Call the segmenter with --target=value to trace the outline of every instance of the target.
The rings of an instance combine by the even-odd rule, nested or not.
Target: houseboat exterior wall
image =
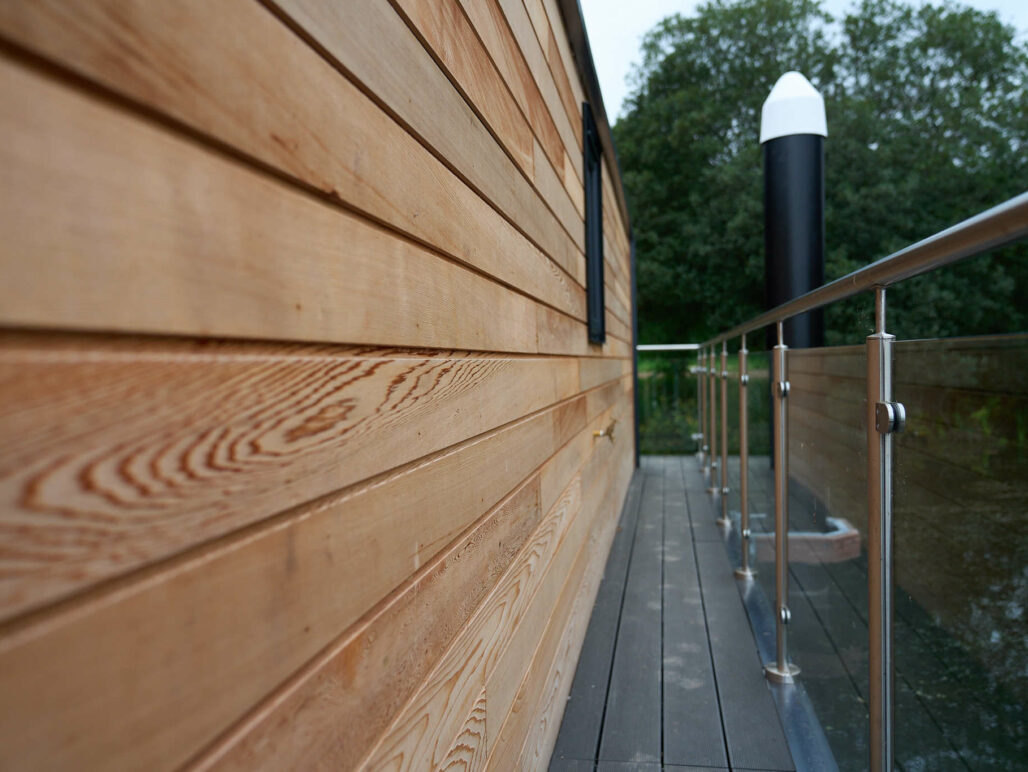
[[[201,2],[14,0],[0,4],[0,169],[0,715],[0,768],[232,769],[542,767],[549,756],[633,465],[630,231],[606,120],[583,61],[581,22],[555,0],[396,0],[392,3],[292,0]],[[588,342],[582,104],[589,101],[600,123],[605,342]]]

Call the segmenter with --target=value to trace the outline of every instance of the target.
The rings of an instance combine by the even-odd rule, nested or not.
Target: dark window
[[[585,204],[585,234],[587,269],[586,283],[587,299],[588,338],[591,343],[604,343],[605,337],[604,271],[603,246],[602,181],[601,146],[595,122],[589,104],[583,103],[584,170]]]

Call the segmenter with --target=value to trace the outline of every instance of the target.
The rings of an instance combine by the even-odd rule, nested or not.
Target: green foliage
[[[692,436],[699,431],[697,396],[697,377],[690,369],[695,357],[647,353],[639,357],[639,385],[638,396],[640,452],[644,454],[677,455],[695,452],[699,448]],[[750,453],[757,455],[766,455],[770,446],[770,398],[767,355],[757,352],[751,359],[749,371],[751,377],[748,395]],[[739,395],[736,383],[738,361],[733,356],[727,366],[732,384],[728,390],[728,450],[730,455],[739,455]]]
[[[864,0],[837,23],[813,0],[716,0],[700,6],[695,16],[666,18],[646,36],[626,114],[614,127],[637,242],[640,342],[698,341],[763,309],[763,217],[761,155],[758,138],[761,103],[777,78],[790,68],[802,71],[825,95],[830,137],[826,142],[826,279],[836,278],[1021,192],[1028,179],[1028,49],[995,15],[952,4],[916,8],[893,0]],[[929,337],[1028,330],[1028,248],[1020,245],[903,283],[890,292],[890,328],[901,337]],[[871,327],[869,304],[863,298],[828,309],[828,343],[860,341]]]

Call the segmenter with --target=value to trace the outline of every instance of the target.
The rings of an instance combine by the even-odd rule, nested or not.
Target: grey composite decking
[[[732,571],[698,464],[693,457],[645,457],[632,485],[599,592],[551,761],[550,770],[610,770],[713,769],[791,770],[795,767],[774,700],[762,673],[761,660]]]

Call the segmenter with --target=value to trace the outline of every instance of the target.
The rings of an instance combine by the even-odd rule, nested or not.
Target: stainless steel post
[[[705,440],[703,436],[703,351],[701,347],[696,352],[696,434],[693,435],[693,439],[696,440],[696,454],[700,461],[700,468],[703,468],[703,458],[706,451]]]
[[[728,498],[727,463],[728,453],[727,422],[727,382],[728,378],[727,365],[727,341],[723,341],[719,368],[720,380],[721,458],[720,490],[721,500],[721,515],[717,522],[721,526],[726,529],[730,528],[731,521],[728,515]]]
[[[788,662],[786,627],[791,617],[788,605],[788,455],[787,432],[787,398],[789,390],[786,366],[786,347],[784,343],[783,326],[780,320],[777,324],[777,345],[773,348],[772,363],[773,403],[773,432],[775,532],[776,642],[776,662],[765,664],[765,674],[769,680],[779,683],[791,683],[799,672],[799,668]]]
[[[734,572],[736,577],[748,580],[754,578],[755,572],[750,568],[749,553],[750,532],[748,502],[748,388],[749,376],[747,370],[747,358],[746,333],[741,337],[741,347],[739,353],[739,392],[740,408],[739,429],[740,443],[739,447],[740,477],[739,487],[740,495],[740,536],[741,564]]]
[[[701,447],[700,457],[701,461],[701,469],[706,470],[707,455],[709,451],[708,436],[706,426],[706,380],[705,376],[706,370],[706,356],[704,348],[700,348],[698,352],[698,361],[699,363],[697,381],[699,410],[699,431],[701,435],[700,443]]]
[[[902,430],[905,423],[904,405],[892,401],[892,350],[895,337],[885,332],[885,287],[876,287],[875,318],[875,333],[867,338],[868,560],[869,624],[869,664],[870,768],[875,772],[892,771],[894,758],[893,734],[894,714],[894,672],[892,655],[893,633],[893,543],[892,508],[892,434]]]
[[[718,462],[718,441],[716,428],[717,424],[716,412],[717,404],[717,398],[715,380],[717,372],[716,357],[712,345],[708,355],[708,379],[709,416],[708,425],[710,432],[710,451],[709,455],[710,485],[707,491],[716,497],[719,487],[716,477]]]

